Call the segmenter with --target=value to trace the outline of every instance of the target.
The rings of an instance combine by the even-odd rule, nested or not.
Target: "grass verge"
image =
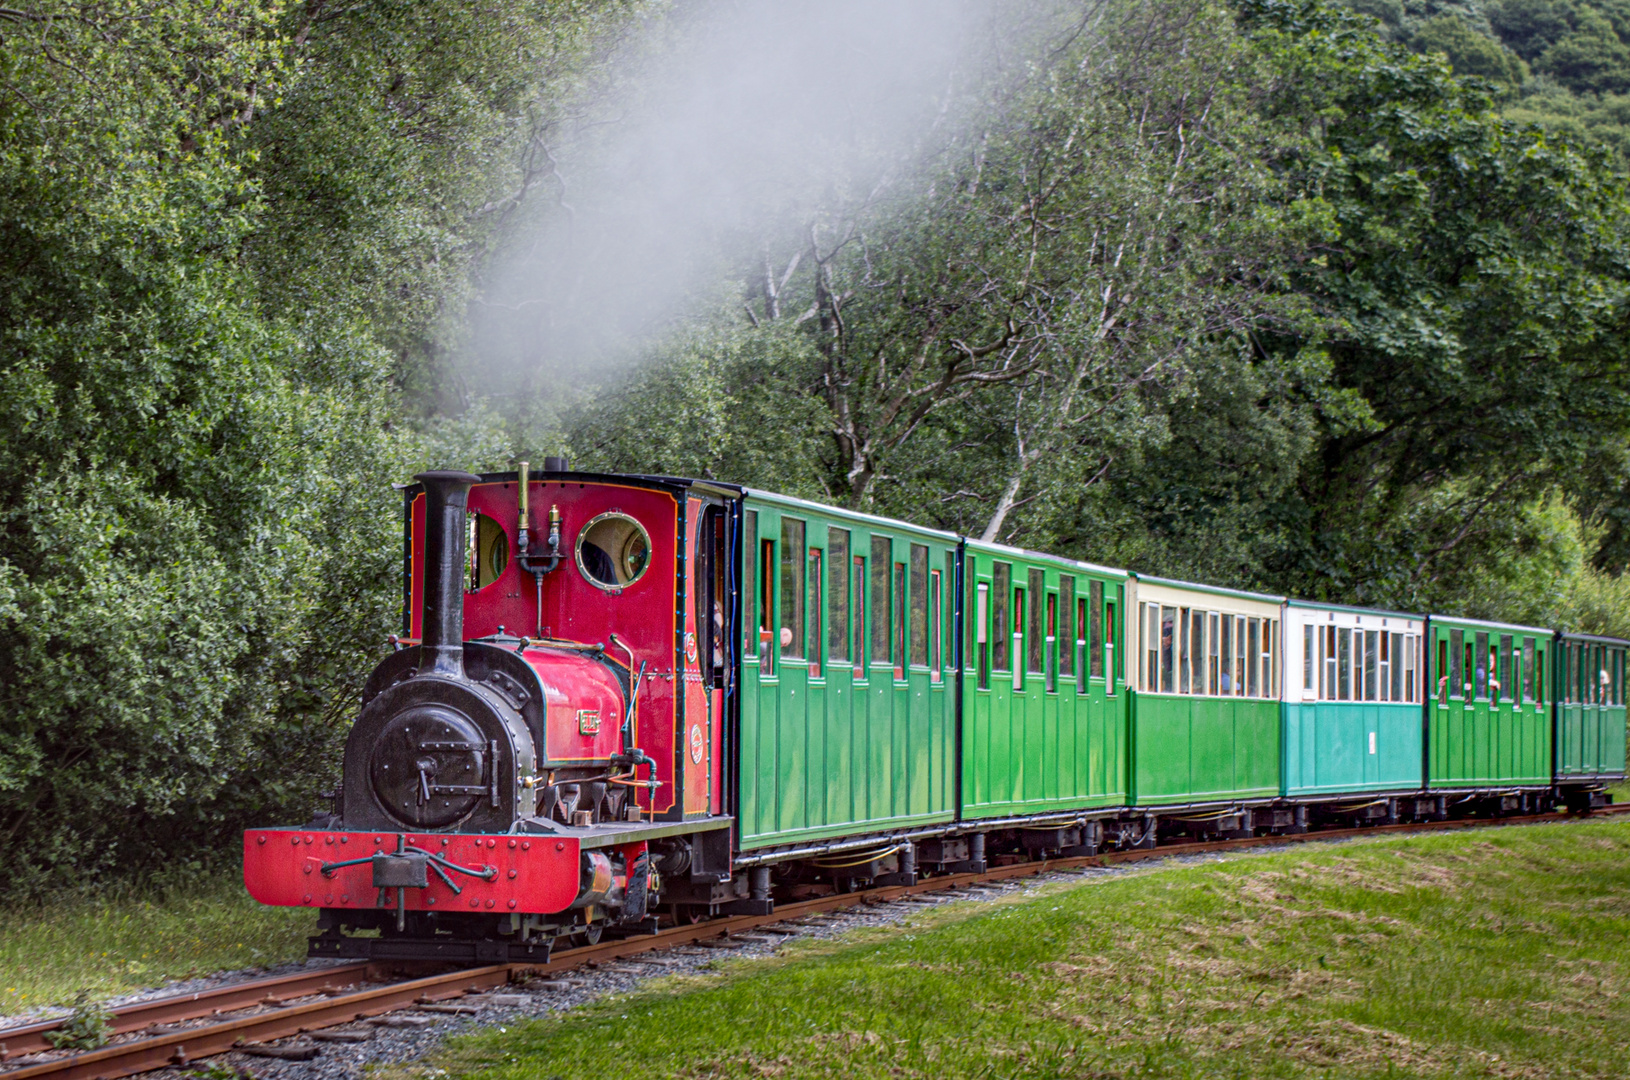
[[[106,998],[179,979],[302,958],[315,921],[311,910],[262,907],[249,898],[238,874],[201,879],[195,887],[163,894],[111,894],[97,900],[72,900],[61,906],[34,905],[0,910],[0,1015],[16,1015],[52,1005],[70,1004],[79,991],[88,990],[93,998]]]
[[[1050,889],[1024,901],[933,910],[906,926],[839,943],[798,943],[777,959],[726,962],[710,977],[675,978],[568,1014],[457,1039],[432,1059],[384,1072],[390,1078],[461,1076],[498,1080],[598,1075],[608,1062],[635,1062],[642,1077],[886,1076],[893,1077],[1623,1077],[1623,1034],[1630,1022],[1630,822],[1591,822],[1364,841],[1155,870]]]

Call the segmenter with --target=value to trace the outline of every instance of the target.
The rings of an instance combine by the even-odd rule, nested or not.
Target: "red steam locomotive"
[[[333,813],[303,828],[252,829],[244,835],[245,882],[260,903],[310,907],[321,913],[311,955],[472,962],[544,959],[560,939],[594,942],[608,925],[626,933],[655,930],[654,897],[664,879],[709,901],[701,910],[768,908],[730,892],[730,844],[721,761],[732,610],[725,581],[727,532],[739,491],[698,481],[569,473],[562,459],[548,459],[541,475],[426,472],[404,491],[404,634],[369,678],[349,740]]]

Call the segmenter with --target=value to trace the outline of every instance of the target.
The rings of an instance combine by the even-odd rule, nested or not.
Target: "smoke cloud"
[[[548,150],[559,171],[542,185],[541,208],[485,291],[477,341],[488,362],[542,391],[544,382],[599,370],[689,307],[704,303],[725,262],[800,224],[823,197],[861,194],[942,124],[963,65],[995,26],[991,6],[971,0],[699,0],[680,4],[645,22],[622,46],[601,89]]]

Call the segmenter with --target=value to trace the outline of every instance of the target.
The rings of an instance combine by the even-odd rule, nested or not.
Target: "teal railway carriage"
[[[1426,761],[1428,789],[1466,800],[1480,794],[1503,794],[1517,805],[1528,804],[1531,795],[1552,786],[1553,719],[1547,673],[1554,670],[1550,656],[1554,632],[1540,628],[1431,615],[1428,625],[1429,662],[1426,713]]]
[[[956,816],[956,695],[951,671],[959,542],[955,535],[752,490],[742,498],[739,570],[742,638],[737,836],[740,851],[950,822]]]
[[[1290,600],[1285,605],[1283,645],[1283,796],[1306,800],[1350,800],[1353,794],[1405,794],[1423,789],[1422,644],[1426,627],[1426,616]]]
[[[1626,773],[1626,708],[1625,704],[1626,652],[1630,643],[1620,639],[1567,632],[1557,635],[1554,647],[1552,691],[1555,703],[1555,780],[1565,800],[1575,807],[1592,804],[1592,789],[1604,783],[1622,780]]]
[[[1271,802],[1281,795],[1281,747],[1279,643],[1283,598],[1135,575],[1130,578],[1130,645],[1136,672],[1129,724],[1131,770],[1129,804],[1139,808],[1241,806]]]
[[[961,675],[962,727],[959,812],[963,818],[985,820],[1123,805],[1128,793],[1127,721],[1128,701],[1120,639],[1128,575],[1122,571],[970,540],[963,551],[964,666]]]

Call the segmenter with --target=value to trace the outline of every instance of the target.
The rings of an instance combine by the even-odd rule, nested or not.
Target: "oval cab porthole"
[[[650,562],[651,546],[648,534],[638,522],[625,514],[610,512],[595,517],[580,531],[576,545],[576,558],[579,570],[588,581],[602,589],[619,590],[637,581],[644,573]]]

